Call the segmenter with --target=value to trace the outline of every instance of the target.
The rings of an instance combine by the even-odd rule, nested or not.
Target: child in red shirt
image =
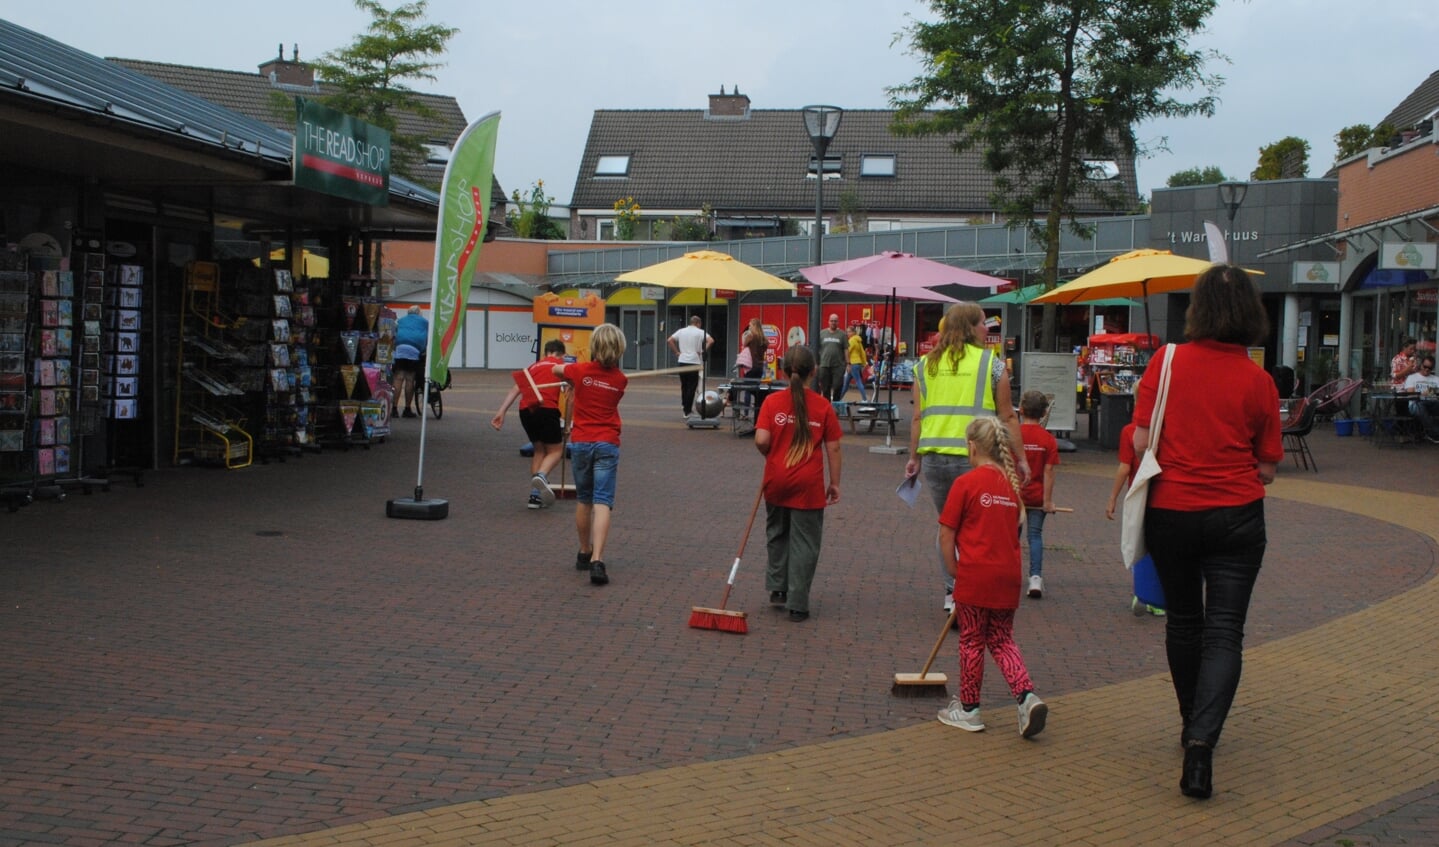
[[[1060,461],[1057,441],[1041,424],[1049,407],[1049,399],[1041,391],[1031,390],[1025,392],[1020,398],[1021,436],[1026,457],[1031,474],[1022,491],[1022,498],[1026,512],[1027,538],[1029,549],[1029,566],[1028,597],[1041,599],[1043,591],[1043,529],[1046,515],[1055,511],[1052,495],[1056,468]]]
[[[573,419],[571,433],[571,451],[576,487],[576,526],[580,543],[575,568],[588,571],[592,585],[606,585],[609,581],[603,557],[615,495],[622,422],[617,407],[627,388],[627,376],[618,368],[626,346],[625,336],[617,326],[605,322],[595,329],[590,342],[591,361],[554,366],[553,375],[570,383],[573,391]]]
[[[766,457],[762,484],[766,510],[767,567],[766,580],[774,604],[787,606],[790,620],[798,623],[809,618],[809,594],[821,547],[825,506],[838,502],[841,472],[840,427],[832,404],[821,395],[807,388],[815,369],[814,355],[808,347],[796,346],[785,352],[780,368],[789,381],[788,390],[770,393],[756,415],[755,447]],[[824,460],[828,458],[829,484],[825,485]]]
[[[1123,490],[1132,482],[1138,466],[1137,456],[1134,447],[1134,432],[1137,425],[1131,422],[1121,430],[1118,447],[1118,466],[1106,510],[1106,518],[1112,521]],[[1147,612],[1156,616],[1165,616],[1165,610],[1160,606],[1142,602],[1136,592],[1132,597],[1130,607],[1135,616],[1141,617]],[[1152,573],[1154,566],[1152,558],[1147,555],[1134,565],[1135,572]]]
[[[560,386],[553,382],[554,366],[564,364],[565,342],[553,338],[544,345],[544,357],[528,367],[529,379],[536,385],[547,386],[539,389],[537,402],[529,395],[522,404],[519,413],[521,424],[532,446],[532,454],[530,466],[532,486],[527,505],[531,510],[553,505],[556,495],[548,480],[548,475],[558,464],[562,456],[563,440],[563,424],[559,408]],[[491,420],[491,426],[497,431],[501,430],[507,410],[520,397],[521,392],[518,381],[506,395],[498,411]],[[516,371],[516,380],[523,380],[521,373]]]
[[[1019,732],[1023,738],[1032,738],[1044,729],[1048,708],[1034,692],[1022,655],[1013,638],[1013,620],[1020,598],[1021,560],[1016,528],[1023,519],[1019,478],[1007,431],[996,417],[979,417],[966,428],[969,462],[974,468],[954,482],[938,521],[948,572],[955,578],[954,599],[959,626],[960,694],[937,714],[941,723],[974,732],[985,729],[979,710],[986,649],[990,652],[1018,703]]]

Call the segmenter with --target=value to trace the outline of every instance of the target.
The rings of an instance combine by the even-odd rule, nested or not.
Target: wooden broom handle
[[[733,586],[733,577],[747,544],[763,494],[763,481],[758,489],[736,557],[729,581],[727,583],[719,608],[723,609],[727,608],[727,601]]]
[[[935,643],[933,648],[927,660],[924,665],[920,674],[921,679],[927,675],[931,666],[937,655],[939,650],[953,625],[957,615],[957,606],[951,612],[946,621],[944,627]]]

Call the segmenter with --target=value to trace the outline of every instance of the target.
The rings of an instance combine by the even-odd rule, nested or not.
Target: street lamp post
[[[1227,210],[1229,230],[1226,237],[1230,239],[1229,259],[1231,263],[1237,265],[1239,261],[1238,254],[1238,240],[1234,235],[1234,221],[1238,210],[1244,201],[1248,187],[1247,182],[1227,181],[1218,184],[1218,190],[1221,203]]]
[[[815,176],[816,180],[814,229],[812,235],[812,265],[817,266],[822,263],[823,216],[822,210],[823,196],[824,162],[825,153],[836,134],[842,117],[842,111],[839,107],[822,105],[803,106],[802,114],[806,131],[811,141],[815,157]],[[818,354],[818,340],[821,327],[822,306],[820,285],[812,285],[809,309],[809,345]]]

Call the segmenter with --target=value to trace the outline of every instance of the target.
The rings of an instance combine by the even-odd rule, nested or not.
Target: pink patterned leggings
[[[1016,699],[1033,687],[1020,651],[1013,639],[1013,626],[1015,610],[986,608],[957,603],[957,617],[959,625],[960,703],[971,707],[980,703],[984,669],[984,657],[986,649],[991,654]]]

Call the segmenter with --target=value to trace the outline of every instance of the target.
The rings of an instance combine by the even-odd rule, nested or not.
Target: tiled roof
[[[307,93],[300,88],[275,86],[257,72],[232,71],[120,58],[110,58],[106,60],[276,128],[293,133],[294,119],[292,112],[277,116],[272,108],[272,92],[303,96]],[[450,146],[468,124],[456,99],[450,96],[416,93],[415,98],[433,113],[433,117],[422,117],[410,111],[397,112],[397,129],[400,133],[424,138],[431,143]],[[428,164],[413,175],[423,181],[438,185],[443,176],[444,165]],[[332,87],[321,84],[309,95],[322,96],[333,92]],[[492,186],[492,197],[502,201],[504,195],[496,179]]]
[[[812,150],[799,110],[751,110],[747,118],[707,119],[704,110],[596,110],[576,180],[572,208],[609,209],[617,199],[632,195],[643,209],[696,209],[706,203],[725,213],[813,210],[815,188],[806,173]],[[839,129],[825,156],[842,156],[842,179],[825,184],[830,205],[842,190],[855,190],[865,213],[987,214],[991,209],[992,175],[984,168],[979,152],[955,153],[947,136],[897,137],[888,130],[894,114],[887,110],[845,110]],[[895,154],[895,178],[859,177],[860,161],[863,154]],[[627,177],[595,177],[594,172],[600,155],[629,155]],[[1133,159],[1118,163],[1125,196],[1139,195]],[[1093,199],[1079,205],[1084,213],[1113,214]]]
[[[1439,70],[1436,70],[1391,111],[1383,120],[1397,129],[1405,129],[1413,127],[1439,110]]]

